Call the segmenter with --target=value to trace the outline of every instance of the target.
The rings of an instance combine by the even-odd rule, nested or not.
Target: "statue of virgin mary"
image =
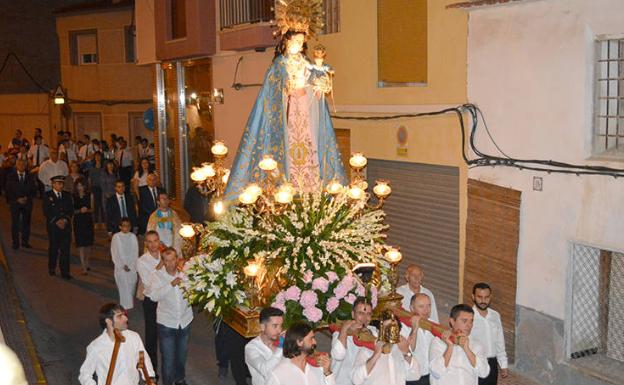
[[[306,55],[306,40],[313,30],[315,17],[310,10],[316,6],[317,0],[279,0],[276,9],[276,18],[279,29],[280,41],[275,50],[275,56],[267,72],[255,103],[247,122],[232,168],[225,194],[226,199],[234,200],[248,184],[261,181],[266,177],[258,165],[265,155],[270,155],[277,162],[279,171],[284,180],[289,182],[300,192],[312,192],[334,179],[345,185],[347,180],[337,143],[325,96],[327,88],[329,73],[319,74]],[[302,12],[302,6],[296,7],[298,2],[303,2],[308,12]]]

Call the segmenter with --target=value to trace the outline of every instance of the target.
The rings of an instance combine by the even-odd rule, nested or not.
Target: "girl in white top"
[[[141,158],[139,168],[135,173],[132,180],[132,189],[135,195],[135,196],[139,197],[139,188],[147,185],[147,177],[152,170],[151,164],[147,158]]]
[[[114,276],[118,289],[120,300],[120,304],[126,309],[133,309],[133,299],[135,294],[137,283],[137,262],[139,253],[138,242],[136,235],[130,231],[131,227],[131,221],[127,218],[123,218],[120,224],[120,231],[113,235],[111,243],[111,255],[114,266]]]

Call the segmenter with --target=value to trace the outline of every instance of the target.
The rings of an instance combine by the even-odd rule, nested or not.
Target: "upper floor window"
[[[377,0],[378,66],[378,87],[415,86],[427,84],[428,76],[428,47],[427,43],[428,29],[428,0]]]
[[[136,63],[136,55],[135,51],[136,45],[136,35],[134,26],[130,25],[131,26],[124,26],[124,36],[125,58],[125,63]]]
[[[595,109],[593,155],[597,155],[624,159],[624,38],[606,38],[597,40],[596,47],[597,58],[595,80]]]
[[[220,28],[221,30],[241,25],[250,24],[261,22],[271,22],[274,18],[274,6],[275,0],[219,0],[220,18]],[[323,30],[318,32],[321,34],[335,33],[340,31],[340,0],[323,0],[323,9],[325,16],[325,24]]]
[[[80,31],[69,31],[70,55],[70,63],[73,65],[90,65],[98,63],[98,53],[97,30],[82,30]]]
[[[170,8],[170,24],[171,28],[170,32],[171,39],[178,39],[185,38],[187,34],[186,25],[186,0],[169,0]]]

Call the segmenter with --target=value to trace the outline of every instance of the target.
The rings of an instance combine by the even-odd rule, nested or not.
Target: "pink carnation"
[[[335,297],[330,297],[327,302],[326,308],[329,313],[332,313],[339,305],[339,300]]]
[[[326,273],[327,278],[328,276],[329,282],[336,282],[334,281],[338,280],[338,276],[335,272],[331,271],[330,271]]]
[[[349,274],[349,275],[344,276],[341,282],[342,285],[344,285],[345,289],[347,292],[351,290],[353,287],[355,283],[355,279]]]
[[[351,293],[345,297],[345,301],[352,305],[355,301],[357,297],[352,293]]]
[[[301,293],[301,289],[296,286],[291,286],[291,287],[287,289],[285,295],[285,299],[288,300],[298,301]]]
[[[356,290],[357,295],[361,297],[365,296],[366,292],[364,287],[363,286],[358,284]]]
[[[315,279],[312,282],[312,289],[315,290],[319,290],[323,293],[327,292],[329,285],[329,281],[324,278],[320,277]]]
[[[286,308],[284,303],[280,303],[274,302],[271,306],[280,310],[283,312],[286,312]]]
[[[276,296],[273,303],[284,304],[286,299],[285,298],[285,293],[284,291],[280,291]]]
[[[373,309],[377,306],[378,298],[378,292],[377,287],[373,286],[372,285],[370,292],[371,290],[371,304],[373,308]]]
[[[315,323],[321,320],[323,313],[320,309],[314,306],[306,308],[304,308],[303,313],[303,315],[311,322]]]
[[[334,289],[333,292],[335,296],[339,299],[341,299],[346,295],[348,291],[342,283],[341,281]]]
[[[312,271],[308,270],[304,273],[303,278],[302,278],[304,283],[310,283],[312,280],[313,275]]]
[[[318,298],[316,292],[315,292],[311,290],[306,290],[301,293],[300,304],[305,308],[314,307],[318,302]]]

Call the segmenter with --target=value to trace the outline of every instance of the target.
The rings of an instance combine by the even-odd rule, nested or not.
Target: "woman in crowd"
[[[136,197],[139,198],[139,188],[147,185],[147,175],[153,171],[153,167],[152,166],[147,158],[141,158],[138,170],[136,171],[132,180],[132,190]]]
[[[92,249],[94,241],[94,226],[92,212],[91,197],[87,189],[85,178],[79,178],[74,183],[74,193],[73,197],[74,207],[74,214],[73,221],[75,241],[79,252],[81,264],[83,271],[83,275],[87,275],[90,269],[89,262],[89,258],[92,250],[87,253],[87,248]]]
[[[93,215],[96,228],[100,223],[102,228],[104,228],[105,222],[105,205],[103,204],[102,185],[102,177],[105,171],[103,157],[102,153],[98,151],[99,152],[94,153],[93,162],[93,167],[89,169],[88,174],[89,185],[93,196]]]
[[[73,194],[74,188],[74,184],[78,178],[82,178],[82,174],[80,172],[80,166],[77,161],[71,161],[69,164],[69,175],[66,177],[63,190]]]
[[[101,203],[103,208],[106,209],[106,203],[107,199],[115,194],[115,184],[118,178],[117,173],[115,167],[114,161],[110,160],[105,161],[105,166],[104,170],[101,175],[100,179],[100,183],[102,191],[102,199]]]

